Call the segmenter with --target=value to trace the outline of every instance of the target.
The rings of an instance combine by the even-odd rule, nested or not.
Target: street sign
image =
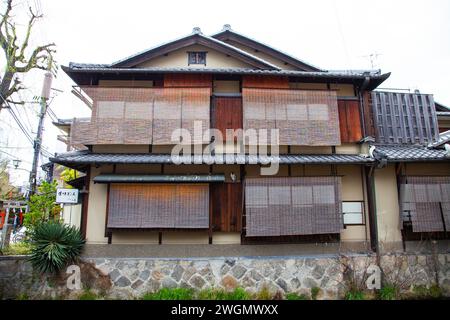
[[[56,198],[56,202],[59,203],[78,203],[78,189],[69,189],[59,188],[58,190],[57,188]]]

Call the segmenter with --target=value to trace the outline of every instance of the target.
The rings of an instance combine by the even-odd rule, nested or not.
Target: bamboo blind
[[[400,202],[401,212],[410,212],[413,232],[438,232],[450,229],[450,177],[424,176],[405,176],[401,178],[400,193]]]
[[[247,178],[245,182],[246,232],[246,236],[268,236],[303,235],[340,233],[343,226],[341,207],[341,177],[273,177],[271,178]]]
[[[209,228],[209,188],[208,184],[111,184],[109,197],[108,228]]]
[[[199,121],[201,129],[205,130],[209,128],[210,106],[210,98],[211,92],[210,88],[122,88],[88,87],[83,89],[93,100],[93,104],[91,121],[83,121],[74,119],[71,129],[71,145],[84,144],[88,145],[97,144],[175,144],[179,140],[171,141],[173,130],[184,128],[190,132],[192,139],[191,143],[198,143],[209,142],[208,138],[201,135],[194,136],[194,121]]]
[[[418,143],[423,144],[427,144],[437,140],[439,134],[434,101],[432,95],[422,94],[397,93],[389,92],[374,92],[372,94],[372,107],[374,115],[377,142],[383,143],[404,144]]]
[[[317,91],[297,90],[275,89],[257,89],[243,88],[243,105],[244,129],[266,129],[270,131],[272,129],[279,129],[279,143],[282,145],[340,145],[340,139],[339,120],[337,102],[337,97],[335,91]],[[268,141],[270,144],[270,137]]]

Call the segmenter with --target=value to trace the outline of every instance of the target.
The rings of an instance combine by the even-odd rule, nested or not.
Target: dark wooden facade
[[[210,184],[212,201],[212,225],[213,231],[232,232],[241,232],[242,228],[242,183],[225,183],[223,184]]]
[[[362,138],[361,116],[360,111],[360,105],[358,100],[343,100],[339,99],[338,104],[339,120],[341,140],[342,143],[354,143],[360,141]]]
[[[164,75],[164,87],[212,87],[212,74],[196,74],[174,73],[171,74],[169,73]]]
[[[257,88],[278,89],[289,89],[289,81],[288,77],[274,76],[249,75],[248,75],[244,75],[242,78],[242,87],[251,88]]]
[[[243,125],[242,104],[242,97],[214,97],[212,106],[211,115],[211,127],[220,130],[224,138],[226,137],[226,129],[242,129]]]

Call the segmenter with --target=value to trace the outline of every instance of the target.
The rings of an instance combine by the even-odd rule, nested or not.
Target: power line
[[[8,109],[13,118],[18,125],[21,130],[24,134],[31,144],[33,144],[33,140],[31,136],[29,134],[25,129],[15,113],[14,112],[10,106]]]
[[[7,152],[0,149],[0,152],[5,154],[11,157],[13,158],[11,159],[17,159],[21,157],[18,157],[12,154]],[[31,164],[31,162],[21,159],[20,159],[21,161]]]
[[[41,153],[45,153],[45,156],[50,157],[54,155],[48,151],[42,144],[43,143],[34,140],[27,131],[24,127],[17,115],[15,113],[10,104],[0,95],[0,96],[4,102],[5,102],[8,107],[8,109],[13,118],[18,125],[21,130],[32,145],[34,146],[35,143],[39,143],[41,146]]]

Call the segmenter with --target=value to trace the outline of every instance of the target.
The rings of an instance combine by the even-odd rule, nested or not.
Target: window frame
[[[206,66],[207,51],[189,51],[187,52],[188,56],[188,66],[193,65],[202,65]],[[204,62],[198,62],[199,59],[196,59],[199,57],[196,55],[204,55]],[[195,61],[192,61],[191,58],[194,54],[196,58]]]
[[[366,225],[365,210],[365,204],[363,200],[355,200],[351,201],[349,200],[347,201],[342,201],[342,216],[344,228],[345,228],[348,226],[364,226]],[[344,217],[346,213],[345,211],[344,213],[344,203],[359,203],[361,206],[361,217],[362,215],[361,223],[345,223]],[[346,212],[350,214],[355,214],[359,212]]]

